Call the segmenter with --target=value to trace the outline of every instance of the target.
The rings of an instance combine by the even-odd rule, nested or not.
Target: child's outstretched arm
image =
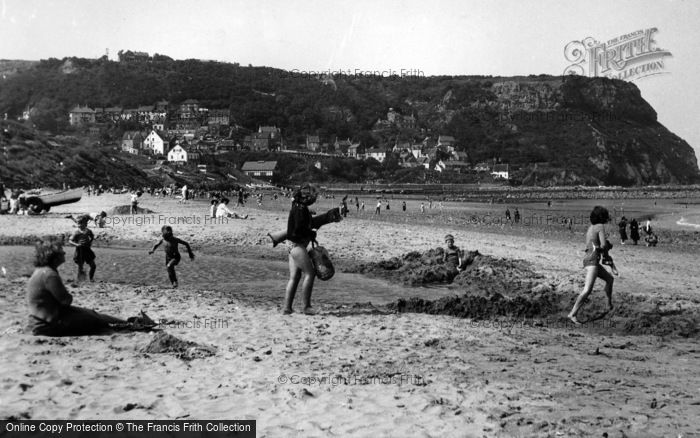
[[[163,243],[163,239],[161,239],[155,244],[149,252],[149,255],[154,253],[153,252]]]
[[[188,242],[186,242],[180,239],[177,239],[178,243],[184,245],[186,248],[188,252],[190,259],[194,260],[195,256],[193,252]]]

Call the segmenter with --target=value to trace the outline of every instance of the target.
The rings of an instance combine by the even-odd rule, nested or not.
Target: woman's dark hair
[[[53,266],[59,257],[63,253],[63,245],[62,241],[54,237],[50,237],[37,242],[35,246],[35,255],[34,264],[36,267]]]
[[[310,205],[314,203],[318,195],[318,189],[313,185],[309,183],[304,183],[293,193],[293,197],[294,201],[306,205]]]
[[[607,209],[601,206],[595,206],[592,211],[590,215],[590,220],[591,224],[602,224],[606,223],[610,221],[610,217],[609,213]]]

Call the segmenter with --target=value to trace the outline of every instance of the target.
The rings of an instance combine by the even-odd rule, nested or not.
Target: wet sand
[[[471,319],[413,313],[390,313],[384,304],[402,296],[428,299],[456,293],[444,287],[413,288],[385,279],[342,272],[355,263],[368,263],[440,246],[445,233],[455,234],[456,245],[498,258],[518,259],[551,284],[571,283],[571,300],[584,273],[580,267],[583,224],[572,233],[562,227],[536,224],[516,226],[470,222],[474,212],[499,212],[503,206],[444,204],[442,213],[436,208],[419,215],[420,200],[409,200],[409,213],[401,212],[398,200],[378,218],[371,215],[375,202],[365,197],[366,211],[322,228],[318,240],[329,249],[340,272],[328,282],[317,281],[314,296],[319,315],[281,317],[279,310],[288,271],[284,247],[272,248],[265,233],[285,228],[287,200],[267,201],[262,208],[244,207],[253,220],[211,224],[194,223],[207,212],[205,202],[182,203],[145,197],[140,204],[156,213],[151,223],[113,223],[111,228],[96,229],[97,283],[76,283],[72,257],[59,269],[77,304],[115,315],[131,316],[143,309],[173,336],[218,348],[214,357],[184,361],[171,355],[143,353],[154,333],[118,333],[91,337],[43,338],[21,333],[25,317],[24,288],[32,252],[26,247],[0,247],[0,263],[9,273],[0,282],[3,307],[0,322],[0,366],[3,370],[1,418],[67,418],[238,418],[258,420],[258,436],[553,436],[689,436],[700,433],[696,412],[700,403],[697,337],[659,336],[654,334],[630,336],[619,332],[623,314],[580,328],[561,323],[560,315],[538,321],[507,318]],[[664,224],[676,214],[671,201],[659,207],[657,228],[684,242],[663,244],[655,248],[616,245],[613,254],[621,272],[614,289],[629,299],[628,309],[652,304],[661,309],[696,309],[700,304],[695,258],[688,255],[695,243]],[[0,233],[5,242],[29,243],[31,236],[70,233],[74,228],[64,214],[97,211],[128,203],[127,196],[84,197],[80,203],[57,207],[44,217],[0,216]],[[182,287],[175,291],[169,288],[161,254],[145,255],[158,236],[160,215],[175,222],[175,235],[192,243],[197,260],[183,259],[178,269]],[[572,201],[572,206],[552,205],[557,211],[587,214],[588,202]],[[524,216],[548,207],[518,204]],[[591,298],[591,307],[604,300],[600,284]],[[317,212],[333,207],[338,200],[320,200]]]

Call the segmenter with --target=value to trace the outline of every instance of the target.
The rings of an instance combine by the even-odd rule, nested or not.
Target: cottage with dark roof
[[[277,161],[246,161],[240,170],[249,176],[262,179],[271,180],[277,167]]]

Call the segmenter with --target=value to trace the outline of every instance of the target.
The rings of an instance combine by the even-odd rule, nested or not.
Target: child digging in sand
[[[181,244],[185,246],[192,261],[195,257],[190,246],[187,242],[175,237],[171,226],[162,226],[162,239],[157,243],[153,247],[149,252],[149,255],[154,253],[154,252],[161,244],[165,243],[164,248],[166,256],[166,266],[169,278],[173,287],[177,289],[178,285],[175,269],[175,266],[180,263],[181,256],[179,252],[178,245]]]
[[[87,225],[90,217],[85,215],[78,218],[78,228],[69,240],[69,244],[76,247],[74,257],[74,261],[78,266],[78,280],[81,281],[85,279],[85,274],[83,266],[86,262],[90,267],[89,274],[90,281],[94,281],[94,275],[96,268],[95,259],[95,255],[91,248],[91,245],[94,240],[94,235]]]
[[[602,257],[611,247],[610,243],[607,241],[604,224],[610,221],[609,211],[602,206],[595,206],[590,215],[591,226],[588,229],[586,236],[586,255],[583,260],[583,264],[586,271],[585,284],[583,290],[577,299],[568,317],[576,326],[582,323],[577,319],[577,315],[582,305],[590,294],[597,278],[600,278],[606,282],[604,289],[607,297],[608,305],[608,312],[613,311],[612,295],[614,278],[600,263]]]

